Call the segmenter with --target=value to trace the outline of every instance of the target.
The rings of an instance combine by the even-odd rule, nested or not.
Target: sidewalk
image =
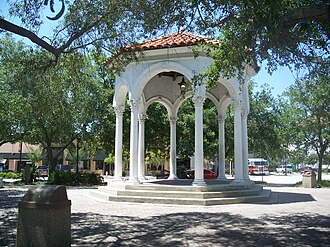
[[[193,246],[325,246],[329,246],[330,226],[330,189],[310,189],[291,187],[269,187],[273,192],[270,202],[261,204],[241,204],[204,207],[196,206],[161,205],[129,203],[118,203],[102,201],[90,197],[89,192],[95,188],[67,188],[68,196],[72,203],[71,209],[72,213],[72,246]],[[27,189],[18,187],[7,187],[0,190],[0,246],[14,246],[16,233],[17,204]]]

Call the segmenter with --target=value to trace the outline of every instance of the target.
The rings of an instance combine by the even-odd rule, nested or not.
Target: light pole
[[[77,140],[76,153],[76,159],[77,157],[76,164],[76,172],[78,175],[79,163],[79,139],[77,136]]]

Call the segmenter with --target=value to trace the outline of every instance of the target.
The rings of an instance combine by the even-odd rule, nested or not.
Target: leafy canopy
[[[224,77],[241,76],[244,69],[245,64],[252,64],[257,70],[257,65],[266,59],[270,73],[280,65],[289,66],[293,69],[304,67],[312,72],[320,68],[327,74],[329,67],[329,42],[330,24],[329,1],[325,0],[282,0],[274,1],[270,0],[254,1],[250,0],[220,1],[216,0],[200,1],[193,0],[175,1],[170,0],[160,1],[138,0],[109,1],[97,0],[75,0],[71,2],[65,2],[66,10],[63,16],[55,22],[56,26],[50,33],[47,39],[38,37],[38,31],[45,19],[41,16],[49,6],[44,4],[44,0],[8,0],[11,6],[10,13],[14,16],[18,16],[22,22],[20,27],[0,17],[0,28],[28,38],[57,57],[64,53],[69,53],[78,50],[88,50],[93,47],[97,50],[106,50],[111,56],[120,47],[165,33],[178,31],[182,28],[188,31],[221,40],[221,46],[216,47],[213,55],[214,63],[203,76],[208,76],[208,85],[213,86],[220,72]],[[52,1],[58,10],[62,7],[61,1]],[[115,62],[121,63],[117,58]]]
[[[323,160],[329,154],[330,132],[330,101],[328,96],[330,93],[329,81],[330,81],[329,75],[321,75],[315,79],[299,80],[293,85],[289,89],[286,93],[289,101],[287,105],[285,122],[288,130],[289,130],[288,136],[290,143],[299,149],[309,151],[313,150],[317,154],[318,158],[319,168],[318,179],[321,180],[321,176]]]

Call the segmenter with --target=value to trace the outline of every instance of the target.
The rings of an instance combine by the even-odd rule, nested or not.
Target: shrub
[[[2,177],[6,179],[21,179],[22,177],[22,173],[6,172],[1,172],[0,175],[0,177]]]
[[[49,185],[50,184],[63,185],[73,186],[82,185],[101,185],[103,182],[103,178],[101,175],[93,173],[84,173],[80,172],[78,173],[72,172],[58,171],[54,171],[50,176],[48,180]]]
[[[324,180],[320,181],[317,181],[317,185],[321,187],[330,187],[330,180]]]
[[[82,173],[80,177],[80,183],[83,185],[99,185],[103,183],[103,178],[100,174],[92,173]]]

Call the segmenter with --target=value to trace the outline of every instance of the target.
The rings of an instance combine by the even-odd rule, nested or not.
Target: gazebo
[[[219,77],[217,86],[208,90],[204,84],[194,85],[190,83],[194,76],[204,72],[207,67],[212,64],[212,57],[208,56],[199,48],[198,43],[216,43],[216,41],[182,31],[181,32],[146,41],[133,46],[127,47],[127,50],[137,48],[143,51],[143,56],[137,61],[131,62],[125,67],[124,71],[116,76],[113,104],[116,115],[115,154],[115,173],[112,182],[108,184],[107,189],[118,188],[118,181],[122,184],[121,188],[131,189],[135,186],[146,188],[145,179],[145,124],[147,108],[154,102],[159,102],[167,109],[170,128],[170,175],[168,179],[173,186],[182,186],[183,182],[178,179],[176,172],[176,124],[178,110],[185,99],[192,98],[195,110],[195,153],[194,157],[195,167],[195,177],[185,188],[190,187],[192,191],[202,192],[220,190],[225,185],[239,190],[243,188],[249,190],[255,190],[255,184],[249,179],[248,168],[248,153],[247,116],[249,112],[248,83],[249,79],[257,73],[249,64],[245,66],[244,76],[245,80],[242,84],[236,77],[228,79]],[[217,108],[219,135],[218,139],[219,147],[219,170],[217,181],[212,181],[212,185],[204,180],[203,123],[203,104],[206,98],[210,99]],[[225,174],[225,129],[226,111],[231,104],[234,115],[234,164],[235,176],[233,180],[227,181]],[[122,152],[123,116],[128,95],[131,116],[130,135],[130,151],[129,178],[125,182],[122,177]],[[258,188],[258,195],[263,190]],[[193,55],[198,50],[198,56]],[[218,186],[216,190],[214,186]],[[172,188],[168,190],[176,190]]]

